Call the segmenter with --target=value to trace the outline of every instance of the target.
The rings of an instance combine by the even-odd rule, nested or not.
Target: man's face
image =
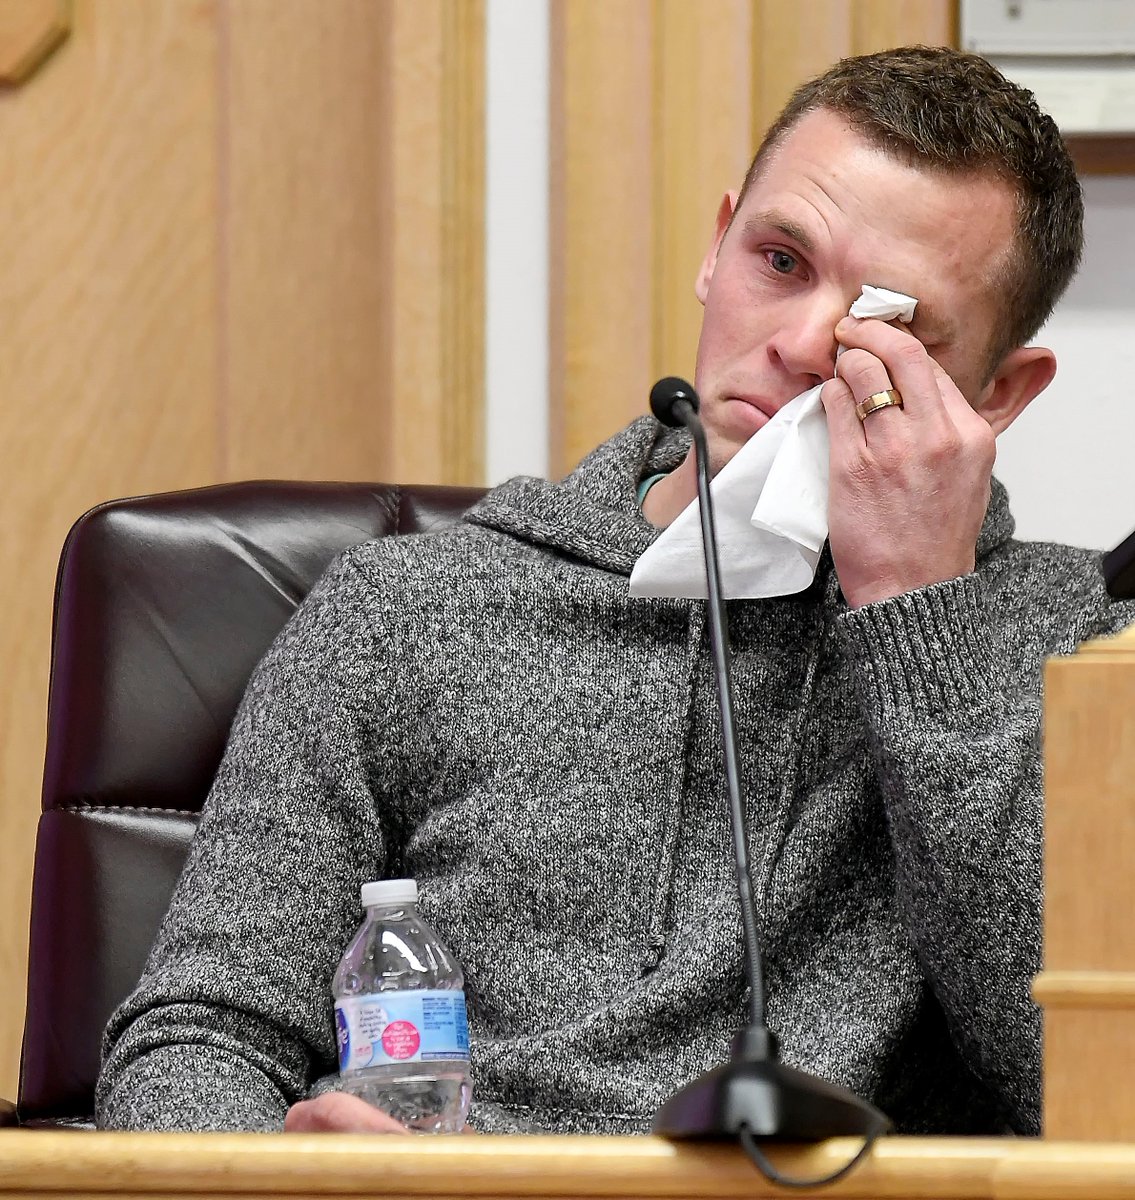
[[[920,300],[910,329],[976,408],[985,396],[985,357],[998,311],[993,282],[1015,235],[1016,205],[1011,188],[993,177],[932,174],[909,167],[867,143],[839,116],[824,109],[804,115],[765,162],[730,224],[730,203],[723,203],[714,240],[697,281],[697,294],[705,307],[695,378],[716,471],[786,402],[833,375],[836,347],[834,328],[867,283],[915,296]]]

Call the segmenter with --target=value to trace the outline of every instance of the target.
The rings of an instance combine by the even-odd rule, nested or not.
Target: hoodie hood
[[[629,576],[636,560],[662,532],[643,517],[635,496],[639,481],[646,475],[674,470],[691,447],[688,432],[665,427],[651,416],[641,417],[586,456],[568,476],[558,483],[532,477],[516,477],[491,491],[465,515],[467,521],[506,533],[575,558],[602,569]]]

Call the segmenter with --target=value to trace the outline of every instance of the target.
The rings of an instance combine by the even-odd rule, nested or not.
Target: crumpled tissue
[[[764,598],[795,594],[812,584],[828,530],[828,486],[829,442],[826,417],[820,398],[821,384],[792,399],[759,429],[711,481],[723,592],[725,599]],[[698,501],[696,497],[638,560],[631,574],[630,595],[641,597],[705,598],[707,593]],[[848,315],[909,322],[913,317],[917,299],[866,284]]]

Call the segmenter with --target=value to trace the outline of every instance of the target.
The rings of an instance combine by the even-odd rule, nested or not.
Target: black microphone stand
[[[767,1026],[762,961],[755,920],[732,691],[728,627],[722,595],[705,435],[698,413],[700,403],[695,389],[685,381],[671,376],[656,383],[649,398],[654,415],[664,424],[689,428],[695,447],[700,517],[706,569],[710,631],[720,709],[726,776],[749,989],[749,1023],[733,1037],[731,1061],[702,1075],[673,1095],[656,1114],[652,1131],[670,1139],[739,1139],[754,1163],[770,1181],[793,1187],[816,1187],[836,1180],[851,1170],[869,1150],[878,1136],[890,1129],[890,1121],[882,1112],[850,1091],[778,1062],[775,1036]],[[867,1139],[853,1160],[823,1179],[800,1180],[783,1177],[763,1154],[759,1140],[816,1141],[841,1135],[858,1135]]]

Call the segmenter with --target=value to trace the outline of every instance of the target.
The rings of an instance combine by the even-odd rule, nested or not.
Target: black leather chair
[[[345,547],[379,536],[428,530],[453,522],[482,493],[475,489],[348,484],[253,482],[117,501],[97,507],[77,521],[63,547],[56,588],[45,773],[33,879],[26,1019],[16,1107],[0,1100],[0,1125],[83,1125],[91,1123],[101,1033],[112,1010],[135,984],[169,900],[247,678],[269,643],[332,559]]]

